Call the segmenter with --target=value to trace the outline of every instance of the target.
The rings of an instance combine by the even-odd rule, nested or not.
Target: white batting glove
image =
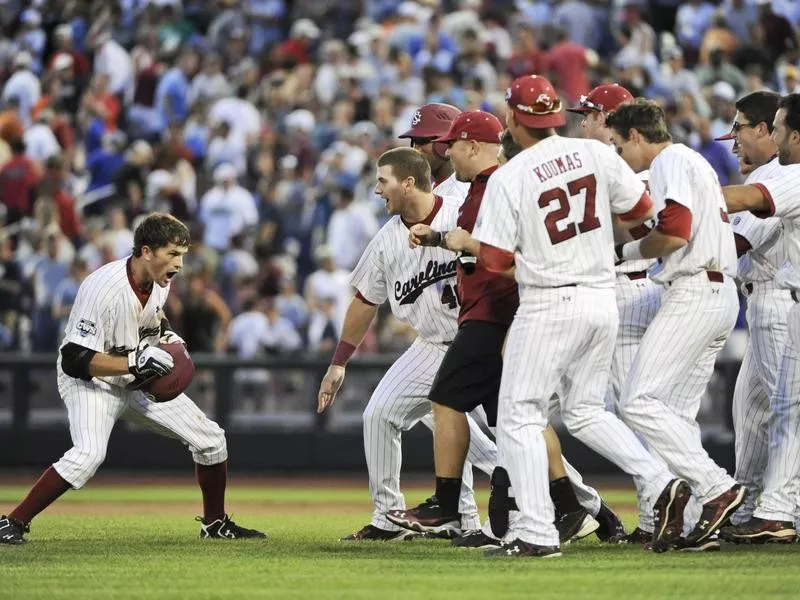
[[[179,343],[185,345],[185,341],[178,334],[171,330],[165,330],[159,340],[159,345],[168,344],[172,344]]]
[[[172,357],[169,353],[159,348],[145,344],[138,349],[128,354],[128,366],[131,373],[139,379],[147,379],[151,377],[158,377],[166,375],[171,372],[174,366],[174,362]]]

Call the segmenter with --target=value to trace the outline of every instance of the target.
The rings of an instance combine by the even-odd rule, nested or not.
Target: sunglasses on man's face
[[[437,138],[410,138],[410,144],[413,149],[419,147],[424,146],[433,142]]]
[[[738,133],[741,129],[746,128],[754,128],[758,126],[758,124],[746,123],[741,123],[734,121],[732,125],[731,132],[734,135]]]

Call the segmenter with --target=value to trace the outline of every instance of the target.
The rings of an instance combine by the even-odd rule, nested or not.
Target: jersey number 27
[[[596,191],[596,177],[591,174],[571,181],[566,185],[570,196],[576,196],[584,192],[585,205],[583,219],[577,226],[574,220],[569,220],[571,208],[567,191],[559,187],[545,191],[539,196],[538,204],[539,208],[546,208],[556,201],[558,208],[547,214],[544,221],[548,234],[553,245],[566,241],[576,236],[578,232],[583,233],[599,228],[601,224],[595,213]]]

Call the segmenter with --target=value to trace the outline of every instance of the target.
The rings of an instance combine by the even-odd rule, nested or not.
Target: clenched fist
[[[430,226],[422,224],[414,224],[409,231],[409,245],[411,248],[415,248],[419,246],[436,246],[440,243],[441,239],[440,233],[433,230]]]
[[[320,385],[318,396],[318,406],[317,411],[319,415],[334,403],[336,395],[342,386],[345,376],[345,366],[330,365]]]

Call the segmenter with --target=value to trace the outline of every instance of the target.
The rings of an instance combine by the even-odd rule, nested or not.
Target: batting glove
[[[152,377],[158,377],[166,375],[171,372],[174,366],[174,362],[172,357],[169,353],[159,348],[145,344],[139,349],[128,354],[128,366],[130,373],[140,379],[146,379]]]
[[[185,341],[178,334],[171,330],[165,330],[162,334],[159,340],[159,345],[179,343],[185,345]]]

